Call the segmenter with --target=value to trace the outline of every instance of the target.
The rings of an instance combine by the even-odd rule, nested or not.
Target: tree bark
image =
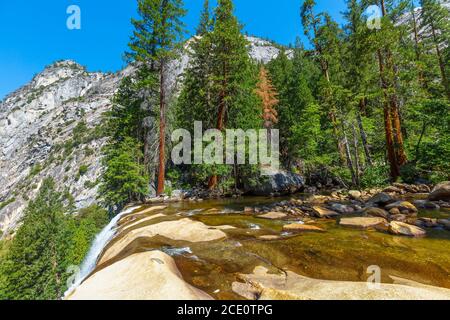
[[[223,75],[222,86],[220,93],[219,104],[219,108],[217,124],[217,128],[220,132],[224,129],[224,125],[226,109],[226,100],[225,102],[227,87],[227,69],[225,61],[222,66],[222,71]],[[212,175],[209,180],[208,185],[209,190],[215,190],[218,184],[218,176],[216,175]]]
[[[354,154],[355,162],[355,168],[356,184],[359,188],[360,184],[360,178],[361,170],[359,152],[359,144],[355,127],[356,126],[352,125],[353,141]]]
[[[386,145],[388,160],[390,167],[390,174],[392,179],[395,180],[400,176],[400,172],[396,157],[392,124],[391,115],[391,110],[389,101],[389,97],[387,91],[387,86],[384,74],[384,63],[382,55],[380,48],[377,53],[379,62],[380,77],[381,85],[383,91],[384,99],[383,103],[384,115],[384,121],[386,140]]]
[[[343,143],[345,148],[346,155],[347,165],[352,177],[352,182],[353,186],[357,186],[357,180],[352,158],[349,144],[347,136],[345,132],[345,129],[343,125],[342,132],[343,130],[344,139]]]

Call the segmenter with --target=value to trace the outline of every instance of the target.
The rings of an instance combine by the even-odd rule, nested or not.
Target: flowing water
[[[64,296],[67,296],[87,278],[95,268],[99,257],[102,252],[107,244],[111,241],[116,233],[118,223],[122,217],[140,208],[138,207],[132,207],[122,212],[115,217],[110,222],[96,237],[89,251],[81,265],[79,271],[76,276],[75,280],[73,284],[67,291]]]
[[[156,250],[161,250],[172,256],[185,280],[194,286],[208,293],[217,299],[232,299],[241,298],[232,292],[231,285],[237,278],[238,273],[251,274],[256,266],[263,266],[272,271],[289,270],[315,279],[350,281],[366,281],[369,276],[367,268],[374,265],[381,267],[383,283],[394,283],[390,276],[399,277],[434,286],[450,288],[450,232],[442,229],[427,229],[427,236],[423,238],[411,238],[390,235],[386,232],[350,229],[339,226],[336,220],[317,220],[314,225],[326,229],[325,233],[310,233],[292,234],[281,231],[286,221],[266,220],[242,213],[246,206],[259,207],[283,200],[268,198],[244,198],[242,199],[214,200],[197,203],[186,202],[171,204],[164,210],[142,215],[142,223],[134,224],[129,230],[141,228],[147,225],[186,218],[202,222],[209,226],[232,226],[236,228],[224,230],[228,239],[204,243],[192,243],[172,240],[159,236],[151,238],[138,238],[119,255],[104,265],[94,267],[101,251],[110,247],[125,234],[120,233],[110,242],[115,232],[114,222],[102,233],[85,262],[83,277],[99,270],[134,253]],[[421,211],[420,216],[427,217],[450,218],[450,210]],[[278,240],[261,240],[260,236],[269,235],[280,236]],[[152,220],[143,219],[161,212],[165,215]]]

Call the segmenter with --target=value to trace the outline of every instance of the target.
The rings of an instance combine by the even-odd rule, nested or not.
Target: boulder
[[[287,217],[287,215],[286,213],[278,212],[270,212],[265,214],[257,216],[257,218],[273,220],[277,220],[282,219]]]
[[[437,185],[432,191],[428,198],[428,200],[433,201],[441,201],[439,200],[446,201],[450,201],[450,181],[446,181],[448,182],[443,182]]]
[[[445,229],[450,230],[450,219],[441,219],[437,221],[439,225],[443,226]]]
[[[392,215],[390,216],[390,220],[393,221],[406,222],[408,218],[406,215],[402,214],[395,214],[397,215]]]
[[[450,291],[449,289],[423,285],[412,286],[412,281],[410,285],[398,284],[379,284],[376,289],[372,288],[365,282],[335,281],[313,279],[299,275],[291,271],[287,271],[279,274],[270,273],[268,269],[260,266],[255,268],[253,274],[245,275],[239,273],[238,278],[243,282],[233,282],[232,287],[233,291],[241,296],[251,300],[351,300],[450,300]]]
[[[390,195],[384,192],[382,192],[375,195],[367,201],[368,204],[375,205],[384,205],[393,202],[394,200]]]
[[[376,217],[380,217],[386,219],[390,218],[389,217],[389,213],[385,210],[380,208],[371,207],[363,210],[363,213],[369,216]]]
[[[316,226],[311,225],[307,225],[298,223],[293,223],[295,224],[290,224],[283,226],[283,231],[292,232],[325,232],[325,230]]]
[[[159,251],[152,251],[132,255],[109,266],[93,274],[86,280],[67,297],[68,300],[212,300],[212,297],[206,293],[190,285],[184,281],[173,259],[168,255]]]
[[[421,219],[417,220],[417,224],[416,225],[420,227],[430,228],[434,228],[439,227],[438,220],[439,219],[427,218],[419,218]]]
[[[338,203],[333,203],[329,205],[330,209],[337,212],[341,214],[350,214],[354,212],[355,210],[354,208],[348,205],[346,205]]]
[[[401,194],[403,191],[403,189],[401,189],[395,186],[390,186],[386,188],[383,191],[383,192],[388,193],[394,193]]]
[[[297,192],[304,188],[305,182],[303,177],[294,173],[281,171],[282,172],[274,172],[273,175],[264,176],[256,183],[252,182],[248,182],[244,183],[244,190],[246,193],[258,196],[269,196],[274,194],[278,194],[282,195],[287,194],[292,194]]]
[[[343,226],[349,227],[360,228],[364,229],[377,227],[378,226],[382,226],[387,224],[387,222],[385,219],[378,217],[356,217],[354,218],[343,218],[341,219],[339,224]]]
[[[339,214],[337,212],[327,209],[323,207],[318,206],[314,206],[313,209],[314,215],[319,218],[329,218],[337,216],[339,216]]]
[[[397,202],[390,204],[385,207],[386,210],[390,210],[394,208],[397,208],[400,212],[404,214],[407,213],[416,213],[419,211],[418,210],[414,205],[407,201],[397,201]]]
[[[430,201],[424,200],[416,200],[412,202],[416,207],[421,209],[436,210],[440,210],[440,206],[437,204]]]
[[[395,235],[401,235],[413,237],[422,237],[426,235],[426,231],[419,227],[397,221],[392,221],[389,226],[389,232]]]
[[[357,200],[361,198],[362,197],[362,193],[360,191],[354,190],[350,190],[349,193],[349,195],[352,199]]]
[[[393,208],[389,210],[389,214],[394,215],[400,215],[401,213],[399,209],[397,208]]]

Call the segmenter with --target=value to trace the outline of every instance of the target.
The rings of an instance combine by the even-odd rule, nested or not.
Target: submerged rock
[[[154,251],[135,254],[113,264],[93,274],[68,296],[67,300],[212,300],[211,296],[185,282],[182,277],[173,259],[168,255],[160,251]]]
[[[290,224],[283,226],[283,231],[294,232],[325,232],[325,230],[316,226],[310,225],[301,224],[297,223],[293,223],[295,224]]]
[[[282,219],[287,217],[287,214],[280,212],[270,212],[265,214],[257,216],[257,218],[265,219],[274,220]]]
[[[241,274],[237,277],[244,282],[235,282],[232,287],[234,292],[248,299],[255,300],[450,300],[450,290],[448,289],[424,285],[417,286],[394,284],[381,284],[377,285],[376,289],[371,287],[365,282],[336,281],[320,280],[305,277],[289,271],[281,274],[270,274],[268,269],[261,267],[256,267],[253,274],[245,275]]]
[[[277,240],[281,239],[281,237],[276,235],[262,235],[264,236],[260,236],[259,239],[267,241],[270,241]]]
[[[422,229],[419,227],[415,226],[405,223],[397,221],[392,221],[389,226],[389,232],[395,235],[401,235],[413,237],[422,237],[426,235],[426,231]]]

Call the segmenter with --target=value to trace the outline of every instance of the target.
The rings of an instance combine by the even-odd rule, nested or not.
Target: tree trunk
[[[355,162],[355,170],[356,180],[356,184],[359,188],[360,184],[360,178],[361,170],[359,152],[359,147],[358,149],[359,144],[355,127],[356,126],[352,125],[353,141],[354,154]]]
[[[390,167],[390,174],[392,179],[395,180],[400,176],[400,172],[396,157],[392,124],[390,107],[389,98],[387,91],[387,85],[385,80],[384,71],[384,64],[382,55],[381,50],[378,50],[377,55],[378,55],[380,75],[381,86],[383,91],[384,99],[383,103],[384,115],[384,121],[386,140],[386,145],[388,160]]]
[[[364,149],[366,160],[368,166],[373,166],[373,163],[372,158],[370,153],[370,149],[368,143],[367,135],[364,129],[364,128],[361,116],[361,110],[365,110],[365,98],[364,98],[360,100],[360,110],[358,110],[357,115],[357,120],[362,144]]]
[[[344,126],[342,128],[344,139],[343,143],[345,148],[346,155],[347,165],[352,177],[352,182],[353,186],[357,186],[357,180],[352,158],[348,140],[347,137]]]
[[[226,78],[227,74],[227,70],[225,62],[224,61],[222,68],[223,75],[222,86],[220,93],[219,108],[217,124],[217,128],[219,131],[223,131],[224,127],[225,116],[226,110],[226,102],[225,100],[226,96],[227,80]],[[216,189],[218,182],[218,175],[214,175],[210,177],[208,185],[209,190],[213,190]]]
[[[165,111],[165,90],[164,85],[165,79],[164,75],[165,69],[165,61],[161,61],[160,72],[160,121],[159,144],[159,163],[158,178],[157,195],[159,196],[163,194],[165,190],[165,130],[166,126]]]
[[[391,131],[390,135],[393,139],[392,147],[388,146],[389,162],[395,159],[396,163],[395,168],[391,168],[392,178],[397,179],[400,175],[400,167],[407,163],[407,159],[404,147],[403,134],[401,126],[400,113],[398,99],[396,93],[388,94],[388,87],[391,86],[391,89],[395,91],[395,79],[392,79],[392,83],[388,83],[384,74],[385,68],[381,51],[378,49],[378,54],[380,65],[380,73],[382,76],[382,85],[387,105],[384,106],[386,132]],[[392,54],[388,47],[386,50],[386,69],[390,71],[395,75],[396,74]],[[381,4],[383,17],[387,16],[387,13],[384,0],[381,0]],[[386,122],[388,117],[392,123],[389,126]],[[389,153],[394,152],[394,157]],[[388,137],[387,141],[391,139]]]

